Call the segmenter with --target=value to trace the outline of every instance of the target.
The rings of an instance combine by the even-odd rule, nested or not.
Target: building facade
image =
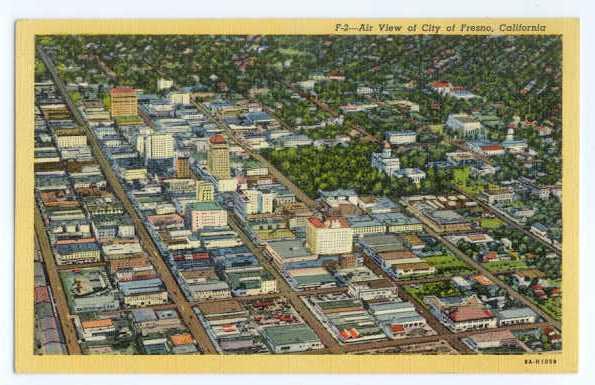
[[[371,165],[375,168],[384,173],[391,176],[400,169],[400,161],[398,157],[393,157],[391,148],[389,143],[385,142],[382,152],[372,154]]]
[[[349,225],[345,218],[331,218],[324,221],[312,216],[307,222],[306,233],[306,243],[308,247],[313,254],[343,254],[352,252],[353,230]]]
[[[208,227],[222,227],[227,226],[227,211],[215,202],[198,202],[196,203],[190,204],[186,207],[187,213],[187,219],[191,226],[192,231],[196,231]]]
[[[133,116],[137,115],[137,96],[136,92],[133,88],[129,87],[116,87],[111,89],[111,114],[112,118],[116,117],[127,116]]]
[[[214,199],[214,188],[213,184],[207,181],[201,180],[196,182],[196,199],[200,202],[212,202]]]
[[[217,179],[230,179],[229,147],[225,139],[222,135],[218,134],[210,138],[209,141],[207,159],[207,168],[209,173]]]

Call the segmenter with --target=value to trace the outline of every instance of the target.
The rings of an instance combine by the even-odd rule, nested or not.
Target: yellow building
[[[129,87],[116,87],[111,89],[111,114],[112,118],[116,117],[125,116],[133,116],[137,115],[137,96],[136,92],[133,88]]]
[[[173,137],[169,134],[165,133],[161,133],[157,134],[152,134],[148,136],[144,139],[144,154],[146,160],[151,160],[170,159],[174,158],[175,154],[175,146]]]
[[[62,244],[55,246],[54,252],[57,265],[73,264],[94,263],[99,262],[101,258],[100,254],[100,250],[95,243],[86,243],[78,244],[75,243],[71,244]]]
[[[186,178],[190,178],[192,174],[191,172],[189,158],[184,156],[184,157],[180,156],[178,157],[177,157],[175,162],[176,174],[176,178],[180,178],[184,179]]]
[[[168,296],[167,291],[158,291],[156,292],[146,293],[124,296],[124,303],[128,306],[133,307],[150,306],[155,305],[164,304],[168,302]]]
[[[85,134],[81,129],[77,128],[69,128],[65,129],[55,129],[55,137],[56,147],[61,148],[78,147],[87,145],[87,138]]]
[[[147,178],[147,172],[146,168],[130,168],[132,169],[128,169],[124,170],[123,175],[124,179],[129,182],[136,180],[142,180]]]
[[[323,221],[315,217],[310,217],[307,223],[306,232],[306,243],[311,252],[315,254],[343,254],[352,252],[353,231],[346,219],[342,217],[336,218],[330,218]]]
[[[230,179],[229,147],[223,135],[218,134],[211,137],[209,140],[207,159],[207,168],[209,173],[217,179]]]
[[[196,199],[201,202],[210,202],[214,200],[214,187],[212,183],[202,180],[196,182]]]

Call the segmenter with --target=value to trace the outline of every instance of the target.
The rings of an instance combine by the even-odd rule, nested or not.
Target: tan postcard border
[[[576,372],[578,365],[578,324],[579,136],[579,20],[572,18],[517,18],[511,19],[480,18],[476,19],[261,19],[97,20],[22,20],[17,22],[15,62],[16,74],[15,89],[16,99],[15,168],[15,370],[20,373],[338,373],[545,373]],[[562,290],[563,300],[562,325],[563,347],[562,353],[517,355],[283,355],[263,356],[259,355],[143,356],[37,356],[33,354],[33,271],[34,237],[33,214],[34,202],[33,189],[34,65],[34,39],[36,35],[63,34],[301,34],[305,35],[386,34],[431,34],[421,30],[423,23],[441,26],[440,34],[463,35],[562,35],[563,54],[563,233]],[[542,25],[540,32],[500,31],[501,24]],[[459,32],[460,24],[490,26],[494,32]],[[337,24],[376,26],[373,30],[342,32],[337,30]],[[402,32],[379,32],[378,25],[383,23],[403,25]],[[526,359],[556,359],[556,365],[525,364]]]

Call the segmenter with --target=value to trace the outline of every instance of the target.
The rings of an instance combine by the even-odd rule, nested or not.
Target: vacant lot
[[[500,261],[488,262],[483,265],[490,271],[494,273],[501,273],[513,271],[523,270],[528,268],[525,262],[521,260],[512,260],[508,261]]]
[[[480,222],[480,226],[485,229],[494,229],[498,228],[503,225],[503,223],[500,219],[496,218],[482,218]]]
[[[467,274],[472,273],[473,269],[468,266],[462,261],[456,257],[451,255],[438,255],[440,256],[435,256],[424,258],[424,261],[435,267],[437,271],[437,274],[442,275]]]

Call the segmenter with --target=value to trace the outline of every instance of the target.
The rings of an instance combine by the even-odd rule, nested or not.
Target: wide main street
[[[57,88],[64,99],[75,120],[85,131],[92,151],[114,194],[122,203],[127,213],[131,217],[141,244],[165,285],[169,296],[176,305],[181,318],[186,324],[200,347],[202,352],[208,354],[215,354],[216,350],[209,338],[206,331],[194,313],[190,304],[186,299],[174,277],[160,254],[156,245],[146,229],[142,220],[138,214],[107,159],[102,152],[94,132],[90,129],[67,93],[64,84],[60,78],[52,61],[42,49],[38,48],[39,56],[44,62],[52,77]]]

